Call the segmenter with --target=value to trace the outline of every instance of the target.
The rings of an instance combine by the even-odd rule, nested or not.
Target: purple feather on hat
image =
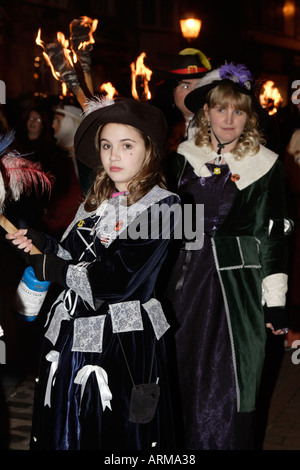
[[[252,75],[251,74],[244,64],[236,64],[230,63],[222,66],[219,70],[219,74],[222,79],[228,79],[250,90],[251,88]]]

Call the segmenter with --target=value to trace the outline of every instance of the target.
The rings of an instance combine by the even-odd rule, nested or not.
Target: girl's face
[[[231,151],[236,145],[236,141],[241,135],[247,122],[247,115],[245,111],[242,111],[236,108],[231,104],[229,104],[225,107],[218,104],[211,108],[208,108],[207,103],[204,107],[205,114],[208,121],[210,122],[212,131],[211,136],[213,145],[217,143],[213,133],[214,132],[222,144],[234,140],[234,142],[226,147],[226,151]]]
[[[129,183],[137,174],[140,170],[146,157],[146,148],[144,140],[141,134],[134,128],[128,125],[113,123],[108,123],[102,129],[100,135],[99,144],[101,161],[105,171],[114,183],[118,191],[127,191]]]

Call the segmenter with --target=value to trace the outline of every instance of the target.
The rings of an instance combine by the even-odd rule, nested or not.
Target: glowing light
[[[187,18],[189,19],[181,19],[180,22],[180,26],[183,37],[189,41],[190,41],[197,38],[200,32],[201,27],[202,23],[201,20],[196,19],[192,18]]]

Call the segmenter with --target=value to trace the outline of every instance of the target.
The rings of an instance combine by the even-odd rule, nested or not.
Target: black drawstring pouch
[[[149,423],[153,418],[155,414],[157,407],[159,399],[160,393],[160,387],[155,383],[147,383],[145,384],[135,385],[132,390],[131,395],[130,411],[130,415],[129,420],[136,423]]]
[[[155,415],[156,410],[158,405],[160,393],[160,388],[158,383],[150,383],[151,379],[154,359],[155,349],[155,342],[154,342],[151,366],[150,374],[149,379],[149,383],[135,385],[129,366],[125,353],[124,349],[119,336],[117,333],[120,344],[133,386],[131,394],[129,421],[142,424],[148,423],[152,420]]]

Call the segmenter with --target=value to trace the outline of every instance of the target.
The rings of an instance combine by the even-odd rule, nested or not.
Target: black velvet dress
[[[156,321],[162,319],[158,301],[152,299],[156,278],[166,255],[171,238],[155,238],[135,239],[117,236],[113,242],[107,246],[106,235],[111,235],[109,231],[102,236],[97,230],[100,219],[105,220],[106,215],[88,214],[83,212],[75,219],[69,232],[60,246],[72,261],[66,274],[67,283],[69,270],[73,269],[76,274],[71,278],[72,284],[66,287],[52,307],[46,327],[46,335],[41,356],[40,374],[37,379],[32,430],[31,450],[174,450],[174,436],[172,407],[167,370],[164,336],[164,330],[168,330],[168,325]],[[129,420],[131,391],[133,387],[130,372],[135,385],[158,381],[160,392],[158,408],[153,419],[148,423],[140,424]],[[158,188],[159,202],[168,206],[179,200],[176,196]],[[91,306],[87,294],[90,290],[96,306]],[[117,219],[115,230],[119,230],[122,221]],[[103,406],[102,392],[106,394],[106,406]],[[154,305],[153,317],[148,313]]]
[[[179,193],[184,203],[204,204],[204,242],[201,249],[193,250],[182,249],[173,270],[168,288],[168,298],[175,314],[178,327],[175,338],[177,353],[178,369],[185,430],[185,444],[187,449],[209,449],[216,450],[235,449],[239,446],[237,432],[237,421],[240,417],[236,411],[236,397],[230,340],[222,291],[214,260],[211,239],[216,229],[222,222],[230,209],[236,190],[228,165],[217,167],[213,164],[207,164],[212,176],[206,178],[197,176],[187,161],[179,186]],[[220,168],[222,172],[214,174],[215,168]]]

